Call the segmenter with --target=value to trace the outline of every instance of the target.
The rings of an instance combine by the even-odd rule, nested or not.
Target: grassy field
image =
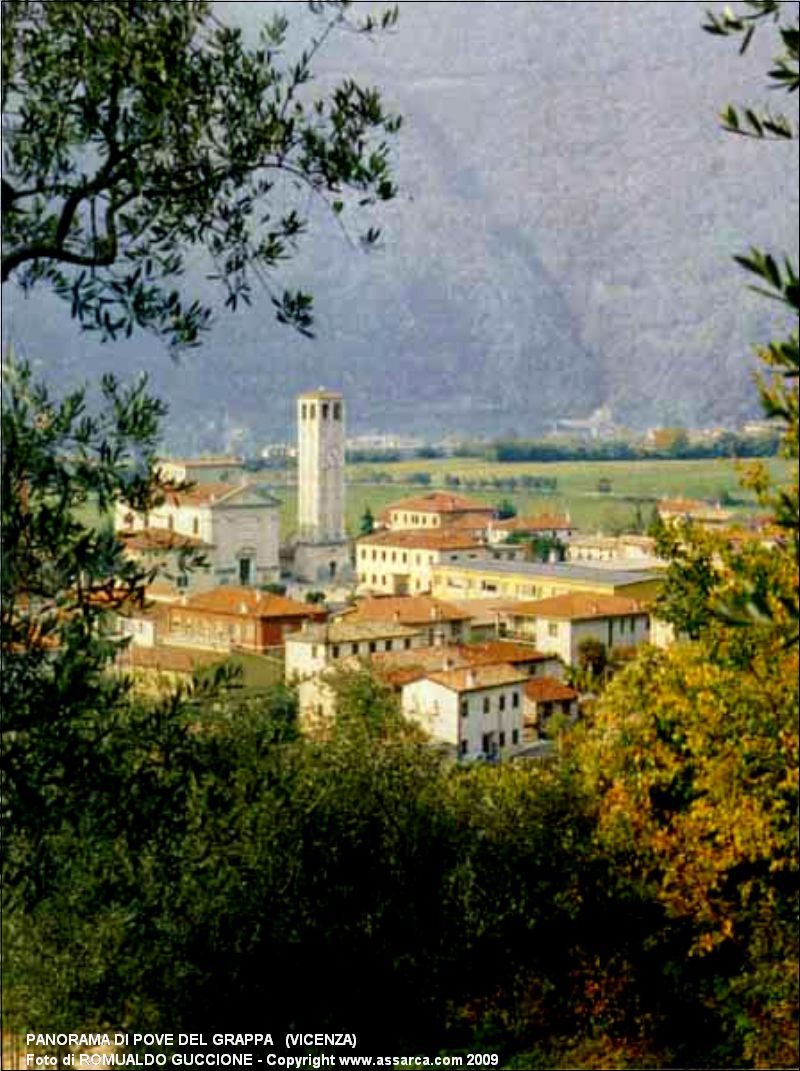
[[[346,523],[349,534],[358,535],[360,519],[368,506],[375,517],[388,505],[403,498],[445,488],[445,477],[456,476],[462,481],[457,492],[495,505],[506,498],[512,502],[520,515],[545,512],[569,513],[574,525],[582,531],[614,533],[634,527],[638,514],[648,521],[654,504],[662,497],[690,497],[714,502],[730,498],[735,512],[745,515],[759,509],[753,495],[740,487],[741,472],[751,463],[725,459],[678,461],[619,461],[615,462],[491,463],[472,457],[348,465]],[[269,486],[281,503],[280,516],[281,539],[287,539],[296,529],[296,486],[277,481]],[[554,493],[474,486],[476,481],[517,478],[524,476],[545,477],[558,481]],[[773,478],[781,483],[789,480],[792,468],[788,461],[773,458],[764,462]],[[424,472],[431,476],[430,487],[407,483],[409,475]],[[391,476],[393,483],[365,483],[376,471]],[[84,519],[96,524],[98,514],[87,506]],[[608,481],[611,490],[604,493],[597,490],[600,480]]]
[[[741,471],[750,463],[726,459],[679,461],[516,463],[490,463],[480,459],[453,458],[356,465],[348,467],[346,524],[351,535],[357,533],[361,517],[368,506],[374,515],[398,499],[445,487],[445,476],[457,476],[462,482],[456,492],[494,504],[508,498],[521,514],[548,512],[569,513],[574,525],[581,530],[613,533],[633,527],[639,513],[647,522],[655,502],[662,497],[691,497],[715,502],[728,497],[737,513],[746,514],[759,509],[753,495],[740,488]],[[479,488],[474,481],[518,478],[522,476],[546,477],[557,480],[556,492],[544,494],[534,490],[509,491],[499,488]],[[296,488],[289,486],[273,489],[281,503],[281,536],[286,539],[296,528]],[[790,473],[789,462],[771,458],[765,463],[775,479],[785,481]],[[406,482],[411,473],[429,472],[432,484],[428,487]],[[393,484],[362,482],[377,471],[392,476]],[[597,490],[600,480],[609,481],[611,490],[605,493]]]

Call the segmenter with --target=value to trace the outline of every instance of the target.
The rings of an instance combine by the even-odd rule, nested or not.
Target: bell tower
[[[345,408],[341,393],[321,389],[300,394],[297,399],[298,453],[298,534],[295,550],[295,573],[300,580],[330,584],[336,581],[349,581],[351,573],[349,546],[345,534],[344,514],[345,498]]]

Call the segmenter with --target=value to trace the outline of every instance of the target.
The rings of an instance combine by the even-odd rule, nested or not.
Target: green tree
[[[221,24],[207,0],[168,2],[4,0],[2,25],[4,166],[2,184],[2,281],[14,278],[26,289],[43,280],[67,301],[80,325],[109,339],[144,326],[178,346],[195,344],[211,312],[177,288],[189,256],[202,249],[209,274],[221,284],[228,307],[250,300],[254,279],[269,288],[278,319],[310,332],[312,298],[303,292],[280,291],[274,275],[307,230],[307,217],[291,190],[304,186],[341,216],[352,201],[362,206],[393,197],[395,190],[389,170],[389,140],[400,120],[384,112],[379,93],[347,79],[327,96],[310,91],[313,58],[336,27],[375,30],[374,19],[356,26],[349,1],[310,3],[321,22],[318,34],[295,61],[286,56],[287,20],[280,14],[264,25],[257,46],[247,47],[241,30]],[[397,11],[386,11],[380,22],[391,27]],[[373,243],[379,233],[369,225],[363,239]]]
[[[360,520],[359,529],[359,533],[362,535],[370,535],[374,530],[375,524],[374,517],[369,506],[367,504]]]

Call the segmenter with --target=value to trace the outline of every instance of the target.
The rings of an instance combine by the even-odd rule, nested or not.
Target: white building
[[[523,721],[523,687],[530,677],[510,664],[463,668],[433,672],[406,685],[402,690],[402,708],[405,716],[419,723],[430,735],[433,740],[450,745],[461,758],[482,756],[496,757],[521,746]]]
[[[636,600],[625,596],[572,593],[531,602],[521,602],[507,612],[511,629],[514,633],[533,641],[537,650],[558,655],[566,665],[577,665],[579,658],[579,650],[581,642],[588,638],[602,642],[608,651],[618,648],[631,648],[650,641],[650,615],[647,606]]]
[[[314,583],[329,583],[349,579],[351,572],[349,545],[345,535],[344,515],[345,499],[345,419],[344,402],[341,393],[320,389],[299,395],[297,402],[298,444],[298,534],[295,546],[294,570],[298,580]]]
[[[117,505],[116,526],[118,533],[139,556],[168,552],[174,560],[171,578],[176,587],[188,590],[201,590],[222,584],[260,585],[280,579],[278,500],[261,495],[252,485],[201,482],[186,492],[169,492],[162,503],[147,514],[140,514],[122,505]],[[180,571],[178,555],[191,550],[201,553],[207,563],[207,569],[187,573]]]
[[[285,638],[285,674],[287,683],[298,685],[299,715],[302,723],[320,725],[328,721],[335,715],[335,698],[325,679],[325,673],[341,665],[357,665],[359,659],[370,659],[373,655],[404,651],[425,646],[428,641],[427,631],[403,626],[393,621],[379,622],[369,621],[349,623],[346,617],[329,623],[308,625]]]

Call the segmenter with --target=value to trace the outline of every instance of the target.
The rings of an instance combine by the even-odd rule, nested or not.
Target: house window
[[[315,418],[315,407],[313,404],[309,405],[309,419],[312,420]]]
[[[339,645],[332,645],[332,657],[335,659],[339,658],[340,653],[340,649]]]
[[[194,517],[192,526],[194,535],[199,535],[199,519]]]
[[[305,420],[307,416],[307,408],[305,404],[301,404],[301,420]]]
[[[370,641],[369,644],[369,652],[374,654],[377,650],[377,645],[376,641]]]
[[[519,693],[515,691],[512,695],[512,708],[519,708]]]
[[[335,402],[333,408],[333,414],[334,420],[338,421],[341,420],[341,402]]]
[[[385,650],[389,653],[392,649],[392,641],[393,640],[389,639],[385,641]]]
[[[465,738],[460,741],[460,755],[465,756],[468,752],[468,742]]]
[[[483,699],[483,713],[487,715],[490,711],[490,700],[488,696]]]
[[[501,731],[499,733],[499,746],[504,748],[505,744],[505,732]]]
[[[484,733],[482,737],[482,751],[486,754],[488,754],[490,750],[491,738],[489,733]]]
[[[243,557],[239,559],[239,583],[243,586],[247,586],[251,583],[252,567],[252,559],[248,557]]]
[[[179,589],[184,589],[188,588],[189,584],[189,578],[185,573],[181,573],[176,579],[176,587]]]
[[[469,704],[467,700],[463,700],[460,705],[460,713],[462,718],[466,718],[469,713]]]
[[[167,526],[170,531],[174,530],[174,517],[170,515],[167,520]]]
[[[406,638],[404,641],[404,648],[408,651],[411,647],[411,642],[410,638]]]
[[[351,654],[353,655],[357,655],[359,650],[359,645],[358,643],[355,643],[351,644]]]
[[[500,711],[504,711],[506,707],[506,697],[504,694],[500,694],[498,706]]]
[[[329,408],[327,403],[322,403],[321,408],[321,416],[323,420],[328,419],[328,414]]]
[[[512,732],[512,744],[516,746],[519,742],[519,730],[515,728]]]
[[[548,634],[550,637],[554,637],[558,636],[558,624],[555,622],[549,622],[548,625]]]

